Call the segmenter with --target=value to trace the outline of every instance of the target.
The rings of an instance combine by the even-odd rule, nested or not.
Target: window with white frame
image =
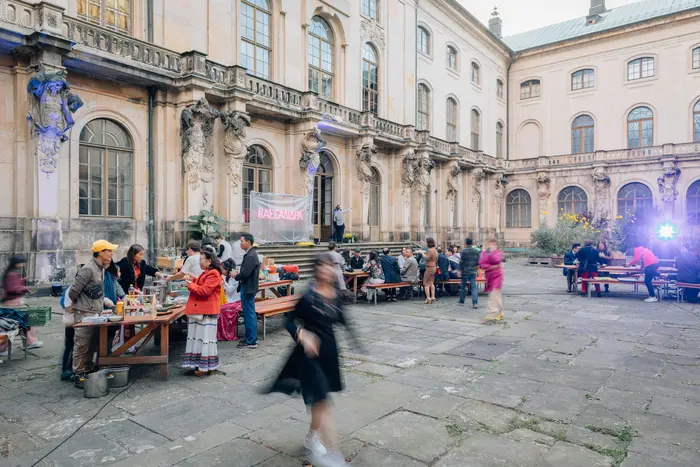
[[[571,90],[579,90],[584,89],[591,88],[595,87],[595,73],[593,69],[584,69],[574,72],[571,76]]]
[[[496,155],[499,159],[503,157],[503,134],[504,126],[501,122],[497,122],[496,127]]]
[[[308,59],[309,63],[308,78],[308,83],[309,90],[315,92],[321,97],[327,99],[333,99],[334,91],[334,51],[333,33],[327,22],[322,17],[314,16],[309,30],[308,47]]]
[[[700,47],[697,47],[693,49],[692,54],[692,68],[695,69],[700,69]]]
[[[78,18],[103,27],[126,34],[130,35],[132,31],[132,0],[78,0],[77,5],[77,16]]]
[[[471,65],[471,81],[473,84],[480,85],[481,81],[480,67],[476,62],[472,62]]]
[[[630,61],[628,64],[628,81],[652,77],[655,75],[655,65],[653,57],[643,57]]]
[[[479,111],[474,108],[471,112],[471,149],[475,151],[480,150],[480,120],[481,116]]]
[[[362,11],[363,15],[376,20],[378,19],[377,12],[378,0],[362,0]]]
[[[241,0],[241,41],[240,45],[241,63],[249,73],[262,78],[270,79],[270,69],[272,49],[271,40],[271,12],[270,0]]]
[[[504,99],[504,84],[502,80],[498,79],[497,78],[496,89],[497,98],[502,99]]]
[[[447,125],[446,132],[447,140],[450,142],[458,142],[458,135],[457,131],[458,125],[458,105],[455,99],[449,96],[446,103],[446,117]]]
[[[430,90],[424,83],[419,83],[417,91],[417,115],[416,130],[429,130],[430,112]]]
[[[628,148],[630,149],[653,146],[653,112],[647,107],[642,106],[634,109],[628,114]]]
[[[430,55],[430,34],[424,27],[420,26],[417,29],[417,47],[420,52],[427,55]]]
[[[363,111],[368,111],[377,114],[378,108],[378,63],[376,50],[370,43],[365,43],[363,50],[362,75],[362,99]]]
[[[534,79],[521,83],[520,88],[520,96],[521,100],[540,97],[541,89],[541,84],[540,80]]]

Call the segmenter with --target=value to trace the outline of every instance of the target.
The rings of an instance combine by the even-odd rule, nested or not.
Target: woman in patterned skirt
[[[195,376],[203,376],[212,374],[219,365],[217,345],[217,322],[220,311],[220,301],[222,290],[221,265],[215,253],[208,249],[203,249],[200,256],[200,266],[203,272],[199,277],[187,276],[186,283],[190,293],[185,312],[188,318],[188,327],[185,353],[183,359],[183,368],[195,371]]]

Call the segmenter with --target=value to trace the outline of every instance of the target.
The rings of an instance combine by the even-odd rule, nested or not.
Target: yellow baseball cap
[[[92,248],[92,252],[95,253],[106,250],[112,250],[110,251],[116,250],[119,246],[111,243],[105,240],[98,240],[93,243]]]

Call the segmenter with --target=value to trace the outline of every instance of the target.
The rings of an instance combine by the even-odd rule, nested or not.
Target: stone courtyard
[[[507,262],[504,292],[507,322],[487,327],[479,323],[485,312],[486,296],[480,297],[480,310],[457,306],[455,297],[446,297],[430,307],[419,301],[352,306],[349,311],[368,354],[355,354],[345,339],[342,349],[347,391],[335,398],[335,417],[341,440],[340,448],[352,466],[413,467],[425,466],[484,467],[683,467],[700,465],[700,307],[668,301],[648,305],[625,287],[597,300],[568,295],[560,270],[521,266],[522,260]],[[258,350],[238,350],[235,342],[220,343],[221,372],[205,380],[183,376],[178,367],[184,342],[171,343],[171,376],[167,382],[158,381],[156,369],[132,368],[131,386],[100,399],[85,399],[81,391],[58,380],[57,361],[64,341],[60,315],[56,315],[48,327],[40,329],[45,348],[30,351],[27,359],[0,364],[0,465],[23,466],[162,466],[179,465],[289,467],[308,465],[302,441],[310,420],[301,400],[281,395],[262,396],[257,393],[283,361],[290,348],[290,338],[274,318]]]

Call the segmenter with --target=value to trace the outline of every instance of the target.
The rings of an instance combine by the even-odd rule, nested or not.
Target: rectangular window
[[[698,47],[693,50],[692,55],[692,68],[695,69],[700,69],[700,47]]]
[[[240,56],[241,65],[245,67],[250,74],[266,79],[270,79],[271,47],[271,16],[269,12],[263,9],[260,4],[250,0],[243,0],[241,4],[240,26],[241,30],[241,37]]]
[[[362,0],[362,7],[363,15],[376,20],[377,18],[377,0]]]
[[[593,88],[595,85],[595,77],[594,70],[589,69],[578,71],[572,74],[572,90],[577,90],[589,88]]]
[[[128,152],[81,146],[79,150],[79,214],[83,216],[101,216],[132,217],[132,168],[131,164],[132,154]],[[105,196],[107,201],[105,214]]]
[[[645,57],[643,58],[636,59],[628,63],[628,81],[652,77],[655,75],[654,64],[654,58],[650,57]]]
[[[131,34],[132,8],[131,0],[78,0],[77,5],[77,15],[79,19],[125,34]]]

